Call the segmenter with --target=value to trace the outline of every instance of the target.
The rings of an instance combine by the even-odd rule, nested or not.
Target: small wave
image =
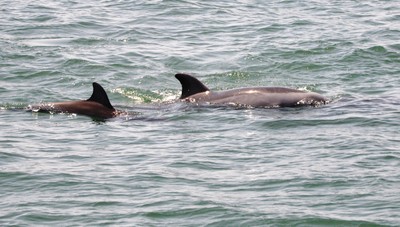
[[[112,91],[112,92],[120,94],[132,100],[137,103],[147,103],[158,102],[163,101],[163,96],[155,92],[154,92],[147,90],[132,88],[117,88]]]

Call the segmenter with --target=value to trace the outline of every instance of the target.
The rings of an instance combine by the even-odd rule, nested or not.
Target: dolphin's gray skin
[[[105,119],[115,117],[122,114],[123,112],[115,109],[111,104],[105,91],[102,86],[94,82],[93,85],[93,92],[90,98],[86,100],[74,101],[59,102],[51,103],[45,103],[37,105],[32,105],[28,106],[28,110],[35,112],[60,113],[71,113],[89,116],[95,118]]]
[[[182,93],[180,99],[190,102],[215,104],[232,105],[256,107],[292,107],[304,105],[317,105],[324,104],[328,101],[326,98],[316,93],[287,88],[277,87],[252,87],[235,89],[224,91],[211,91],[202,83],[197,79],[192,76],[185,74],[176,74],[175,76],[180,82],[182,86]]]

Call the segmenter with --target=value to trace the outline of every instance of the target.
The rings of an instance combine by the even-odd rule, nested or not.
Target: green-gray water
[[[400,1],[202,1],[180,0],[126,1],[45,1],[5,1],[0,4],[0,226],[324,226],[398,226],[400,222],[400,40]],[[271,109],[204,108],[171,102],[179,97],[181,87],[173,75],[179,71],[194,74],[209,87],[218,90],[248,86],[282,86],[318,92],[332,100],[328,105],[318,107]],[[92,81],[100,83],[108,92],[111,102],[119,108],[143,113],[139,119],[114,118],[105,122],[96,122],[87,117],[63,114],[41,114],[26,112],[18,109],[33,103],[85,99],[90,96]]]

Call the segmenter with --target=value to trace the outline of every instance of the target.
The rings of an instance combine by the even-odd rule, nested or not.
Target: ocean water
[[[247,0],[225,1],[164,0],[142,1],[93,1],[3,0],[0,6],[0,226],[396,226],[400,225],[400,5],[398,1],[301,1],[287,0],[267,1]],[[179,72],[192,73],[212,89],[219,90],[249,86],[282,86],[317,92],[329,98],[331,103],[317,107],[287,108],[235,108],[198,106],[177,102],[181,87],[173,75]],[[122,117],[99,122],[85,116],[64,114],[48,114],[25,112],[22,107],[35,103],[87,99],[92,91],[91,84],[94,80],[104,86],[113,105],[120,109],[141,113],[128,117]]]

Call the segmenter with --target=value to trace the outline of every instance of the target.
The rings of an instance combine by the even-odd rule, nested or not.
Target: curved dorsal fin
[[[204,85],[204,84],[194,77],[190,75],[186,74],[176,74],[175,76],[180,82],[182,86],[182,93],[180,99],[183,99],[192,95],[203,92],[208,91],[210,90]]]
[[[91,96],[87,101],[91,101],[100,103],[101,104],[110,109],[114,109],[114,108],[111,104],[107,95],[107,94],[101,85],[95,82],[91,85],[93,85],[93,92]]]

